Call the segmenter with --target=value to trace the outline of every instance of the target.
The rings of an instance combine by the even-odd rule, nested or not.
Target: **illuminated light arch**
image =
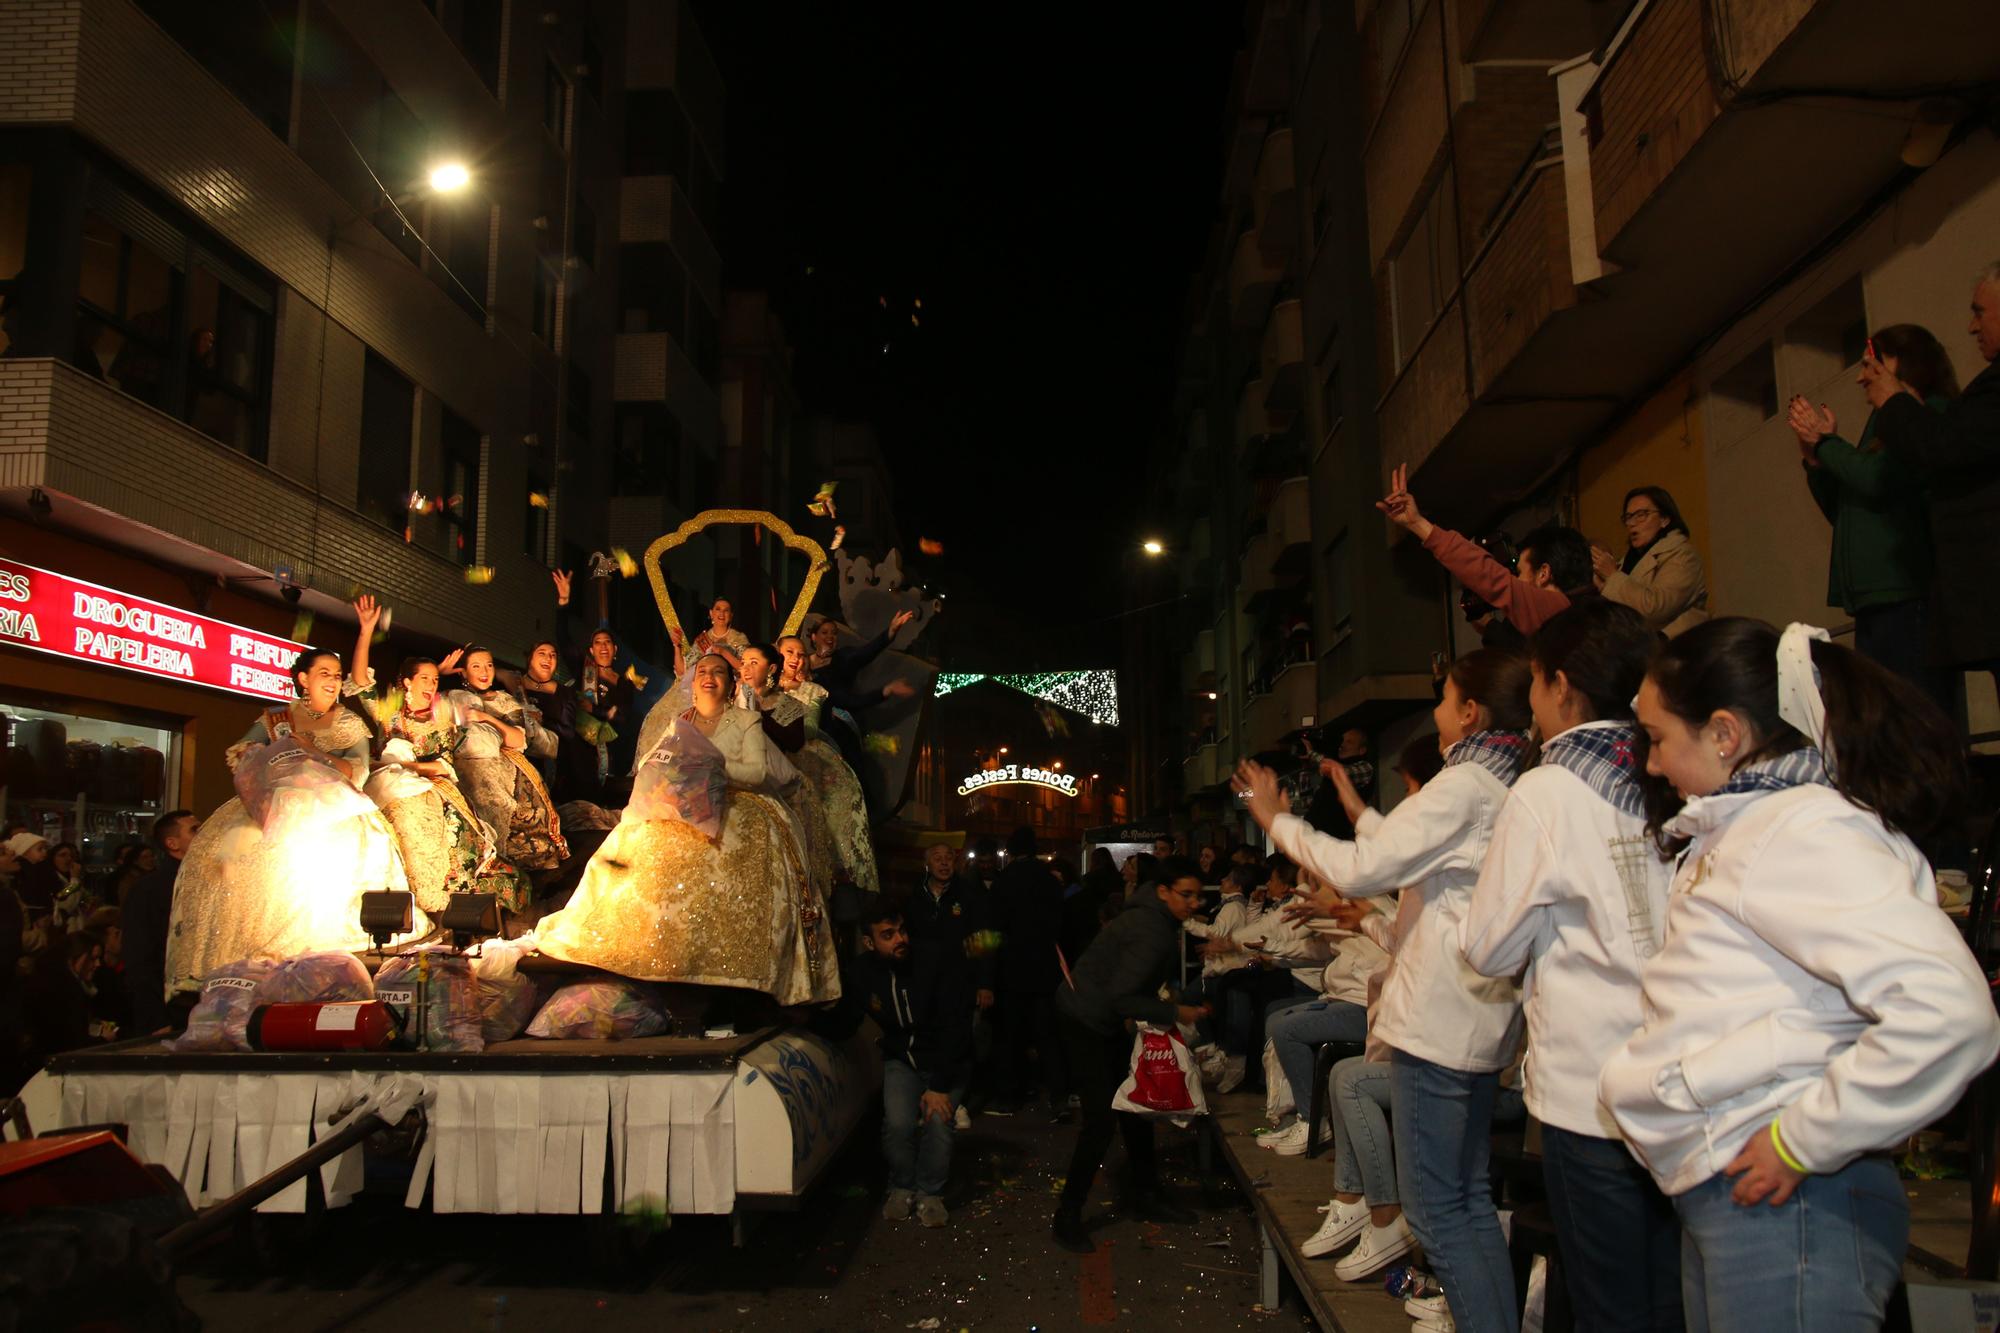
[[[1001,675],[970,673],[941,673],[934,680],[934,697],[941,697],[984,680],[988,680],[1078,713],[1100,725],[1119,726],[1116,670],[1098,669],[1094,670]]]
[[[1079,780],[1072,774],[1015,764],[1007,764],[977,771],[963,779],[957,789],[958,796],[970,796],[989,787],[1008,785],[1030,785],[1044,788],[1070,798],[1078,795]]]

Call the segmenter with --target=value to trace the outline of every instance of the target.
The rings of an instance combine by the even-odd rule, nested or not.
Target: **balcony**
[[[712,307],[720,307],[720,257],[711,238],[695,214],[684,187],[672,176],[637,176],[624,178],[620,195],[619,234],[620,243],[667,243],[687,268],[694,284]]]
[[[1284,667],[1272,680],[1269,689],[1252,700],[1246,712],[1240,750],[1247,755],[1280,748],[1287,735],[1305,724],[1305,719],[1314,717],[1317,706],[1316,666],[1308,660]]]
[[[1260,378],[1246,384],[1240,397],[1235,426],[1235,444],[1239,456],[1271,431],[1272,425],[1269,411],[1265,405],[1266,386]]]
[[[720,432],[719,397],[671,335],[662,332],[615,335],[612,397],[618,402],[666,402],[672,404],[688,439],[716,453]]]
[[[1294,581],[1304,572],[1302,563],[1295,558],[1287,566],[1284,556],[1300,548],[1310,549],[1311,534],[1308,478],[1296,476],[1278,486],[1264,513],[1262,527],[1247,542],[1240,570],[1246,598],[1280,583]]]
[[[0,495],[11,509],[37,487],[54,499],[53,522],[85,538],[154,559],[162,565],[217,576],[255,579],[285,565],[314,596],[344,602],[352,585],[386,590],[396,599],[398,625],[457,641],[528,642],[543,629],[536,616],[545,603],[521,590],[546,588],[547,574],[537,561],[512,553],[520,544],[515,528],[502,541],[491,482],[482,523],[494,524],[487,560],[498,572],[490,586],[467,585],[462,566],[403,540],[402,532],[364,517],[341,498],[355,495],[358,436],[329,440],[317,465],[273,447],[281,466],[265,466],[61,361],[18,357],[0,361],[0,420],[7,423],[7,446],[0,450]],[[323,494],[307,483],[317,474]]]
[[[1231,260],[1228,285],[1232,323],[1240,329],[1255,329],[1264,322],[1274,294],[1283,277],[1283,266],[1271,264],[1262,253],[1255,230],[1246,230],[1238,238]]]
[[[1282,111],[1291,102],[1291,72],[1295,18],[1291,0],[1263,0],[1250,19],[1243,87],[1244,105],[1251,110]]]
[[[1267,260],[1282,267],[1288,263],[1297,249],[1299,238],[1299,204],[1295,178],[1292,129],[1286,128],[1274,132],[1266,137],[1257,166],[1252,188],[1252,200],[1259,247]]]
[[[1265,406],[1272,415],[1297,411],[1302,401],[1303,357],[1302,304],[1296,298],[1278,302],[1272,309],[1261,345],[1262,381],[1266,389]]]

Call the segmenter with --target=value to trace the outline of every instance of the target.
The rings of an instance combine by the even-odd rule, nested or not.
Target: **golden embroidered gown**
[[[723,712],[709,741],[719,754],[726,779],[718,837],[712,840],[678,817],[646,817],[637,801],[593,856],[568,906],[543,918],[535,933],[540,952],[635,979],[747,988],[769,994],[782,1004],[810,1003],[839,997],[838,967],[826,913],[808,879],[801,831],[781,793],[798,775],[750,710],[732,708]],[[643,786],[648,765],[667,763],[679,728],[694,723],[676,716],[663,744],[647,752],[635,790]]]
[[[526,752],[505,748],[498,730],[478,723],[463,728],[453,757],[462,790],[473,811],[502,843],[502,854],[514,867],[538,870],[556,868],[569,853],[554,829],[555,804],[528,755],[554,755],[558,739],[543,727],[538,710],[526,707],[512,691],[497,688],[481,691],[454,688],[447,697],[459,710],[478,709],[527,732]]]
[[[358,923],[361,894],[408,887],[395,833],[378,809],[359,789],[368,769],[370,733],[361,717],[342,707],[327,727],[313,732],[294,731],[286,708],[271,709],[226,756],[232,772],[258,761],[263,746],[292,739],[353,766],[355,776],[344,779],[327,765],[272,765],[262,779],[263,820],[254,817],[240,796],[229,800],[203,823],[178,871],[167,939],[166,975],[170,989],[191,988],[219,966],[251,956],[282,959],[317,950],[363,950],[372,944]],[[429,928],[419,914],[417,934]]]

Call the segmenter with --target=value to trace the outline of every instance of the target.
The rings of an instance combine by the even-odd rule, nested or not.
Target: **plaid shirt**
[[[1597,795],[1625,815],[1644,816],[1645,809],[1634,752],[1636,729],[1631,723],[1614,721],[1583,724],[1566,731],[1543,744],[1539,763],[1564,768],[1578,777]]]
[[[1446,751],[1444,764],[1447,768],[1460,763],[1475,763],[1491,772],[1506,786],[1511,786],[1522,770],[1529,748],[1528,738],[1520,732],[1496,729],[1472,733]]]

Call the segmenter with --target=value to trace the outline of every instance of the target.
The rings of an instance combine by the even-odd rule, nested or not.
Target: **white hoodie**
[[[1828,786],[1814,785],[1692,799],[1669,828],[1693,839],[1673,880],[1665,945],[1643,973],[1644,1025],[1606,1063],[1599,1090],[1632,1148],[1667,1194],[1677,1195],[1715,1176],[1776,1116],[1787,1151],[1813,1173],[1835,1173],[1864,1153],[1890,1148],[1949,1108],[2000,1049],[2000,1025],[1985,979],[1950,921],[1938,910],[1932,871],[1913,845]]]
[[[1484,978],[1466,965],[1459,942],[1459,924],[1509,788],[1478,763],[1454,763],[1400,804],[1369,835],[1351,843],[1317,831],[1296,815],[1279,815],[1269,830],[1277,848],[1348,897],[1371,897],[1409,886],[1398,920],[1406,919],[1396,955],[1374,1013],[1371,1035],[1399,1051],[1463,1073],[1494,1072],[1509,1065],[1519,1044],[1521,1026],[1518,993],[1512,981]]]
[[[1530,1035],[1524,1073],[1526,1107],[1539,1121],[1580,1134],[1618,1139],[1617,1124],[1599,1102],[1598,1079],[1606,1059],[1640,1027],[1640,969],[1659,949],[1670,875],[1639,815],[1620,810],[1567,768],[1545,764],[1518,778],[1500,817],[1460,932],[1466,961],[1488,976],[1512,976],[1527,968],[1521,987]],[[1604,729],[1623,724],[1585,724]]]

